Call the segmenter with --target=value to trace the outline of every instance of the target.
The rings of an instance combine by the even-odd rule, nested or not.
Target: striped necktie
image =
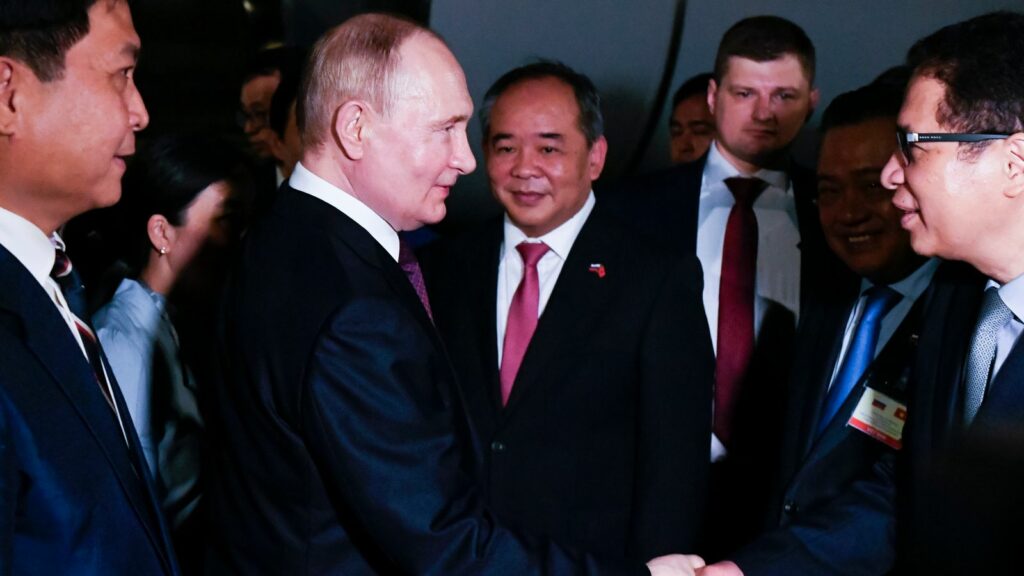
[[[84,288],[63,247],[60,243],[55,242],[55,261],[50,275],[58,284],[68,304],[70,314],[80,338],[100,389],[107,403],[116,415],[117,411],[114,405],[112,393],[102,362],[97,338],[93,330],[83,318],[87,316],[84,294]]]

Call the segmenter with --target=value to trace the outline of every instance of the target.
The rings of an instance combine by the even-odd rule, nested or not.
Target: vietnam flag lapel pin
[[[606,270],[605,266],[601,263],[593,263],[589,265],[589,272],[596,274],[600,278],[604,278],[606,274]]]

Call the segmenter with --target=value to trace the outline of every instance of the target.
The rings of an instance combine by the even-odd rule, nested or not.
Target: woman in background
[[[128,276],[121,281],[111,301],[95,313],[93,321],[136,428],[163,511],[170,527],[184,572],[189,573],[201,566],[201,523],[198,512],[202,493],[201,468],[204,423],[199,410],[201,387],[214,350],[212,335],[227,258],[239,233],[237,200],[245,181],[241,167],[241,156],[226,144],[203,136],[173,135],[157,138],[141,151],[125,174],[123,200],[117,208],[118,245]]]

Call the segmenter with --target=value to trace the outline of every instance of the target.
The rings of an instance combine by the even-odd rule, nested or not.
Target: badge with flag
[[[604,265],[600,263],[594,263],[589,265],[589,271],[596,274],[600,278],[604,278],[606,274],[606,270]]]

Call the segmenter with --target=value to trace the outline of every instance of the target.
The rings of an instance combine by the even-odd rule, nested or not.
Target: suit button
[[[795,514],[799,512],[799,506],[793,501],[786,501],[784,505],[784,512],[787,514]]]
[[[504,452],[506,449],[506,445],[499,441],[493,441],[491,445],[492,451],[498,453]]]

